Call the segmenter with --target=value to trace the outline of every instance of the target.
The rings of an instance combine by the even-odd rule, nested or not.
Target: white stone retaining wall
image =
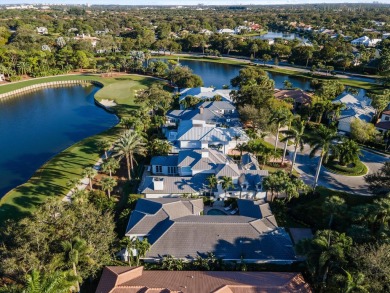
[[[43,88],[56,87],[72,86],[77,85],[91,85],[89,84],[96,85],[102,87],[103,87],[103,84],[99,82],[91,80],[65,80],[63,81],[56,81],[40,83],[28,86],[15,90],[6,93],[0,94],[0,99],[1,99],[18,95],[39,90]]]

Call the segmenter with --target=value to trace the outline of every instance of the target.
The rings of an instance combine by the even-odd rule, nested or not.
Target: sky
[[[375,1],[363,0],[0,0],[0,4],[19,4],[23,3],[32,4],[84,4],[105,4],[138,5],[196,5],[200,3],[208,5],[237,5],[241,4],[245,5],[252,4],[258,5],[281,4],[300,4],[304,3],[308,4],[321,3],[371,3]],[[390,0],[377,0],[376,2],[390,4]]]

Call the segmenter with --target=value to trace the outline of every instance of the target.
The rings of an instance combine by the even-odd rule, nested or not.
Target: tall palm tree
[[[269,122],[270,124],[275,123],[276,123],[277,127],[277,131],[275,141],[274,149],[276,150],[277,148],[277,144],[279,140],[280,127],[284,126],[290,122],[293,116],[289,109],[285,109],[283,110],[279,110],[274,112],[271,117]]]
[[[71,289],[74,285],[74,280],[67,271],[65,272],[59,270],[51,272],[50,274],[46,275],[36,270],[32,270],[26,277],[26,286],[22,293],[67,293],[71,292]]]
[[[294,154],[291,167],[290,174],[292,174],[294,167],[296,159],[298,148],[299,147],[301,151],[303,150],[304,146],[305,134],[304,134],[306,122],[304,121],[296,121],[291,125],[290,129],[281,132],[286,136],[280,141],[285,142],[289,140],[293,140],[294,142]]]
[[[112,173],[116,171],[119,167],[119,163],[116,159],[112,158],[111,158],[107,160],[102,164],[102,171],[107,174],[108,173],[110,177],[112,177]]]
[[[310,153],[310,157],[314,157],[317,152],[320,152],[320,160],[317,169],[313,186],[314,188],[317,186],[320,172],[322,165],[323,161],[327,161],[329,155],[329,151],[330,151],[334,141],[340,138],[337,133],[337,129],[332,128],[328,128],[321,124],[316,130],[314,134],[309,138],[309,143],[312,148]]]
[[[145,257],[146,253],[149,251],[151,246],[147,239],[148,238],[143,238],[143,240],[142,241],[137,238],[136,242],[135,243],[135,247],[137,252],[136,261],[136,265],[139,266],[140,258]]]
[[[222,189],[223,189],[225,193],[225,196],[226,198],[227,190],[230,188],[234,186],[233,183],[232,178],[227,176],[223,176],[221,179],[221,183]]]
[[[85,240],[76,237],[71,241],[63,241],[62,244],[64,262],[73,270],[74,277],[76,278],[76,291],[80,293],[80,284],[81,278],[78,273],[78,269],[77,268],[79,264],[83,262],[86,263],[91,263],[91,259],[89,255],[90,251],[90,248]]]
[[[88,168],[85,168],[82,174],[83,177],[87,177],[89,180],[90,191],[91,190],[93,190],[92,181],[93,177],[95,177],[97,173],[97,172],[94,168],[90,167],[86,167]]]
[[[104,177],[100,182],[101,186],[103,191],[107,191],[108,198],[110,198],[111,194],[111,192],[116,185],[117,185],[117,181],[113,178],[109,177]]]
[[[131,170],[133,169],[133,165],[135,161],[134,156],[135,154],[144,156],[146,153],[146,149],[144,139],[136,132],[131,130],[127,130],[123,135],[122,134],[119,140],[114,146],[114,156],[121,158],[125,157],[126,159],[128,174],[128,179],[131,180]]]
[[[210,188],[210,196],[213,190],[214,189],[215,189],[218,184],[218,180],[214,174],[213,174],[209,176],[208,176],[206,180],[207,180],[208,184],[208,185]]]
[[[249,146],[245,143],[238,143],[235,148],[235,150],[239,151],[240,153],[240,157],[242,160],[243,152],[244,151],[246,151],[248,147]]]

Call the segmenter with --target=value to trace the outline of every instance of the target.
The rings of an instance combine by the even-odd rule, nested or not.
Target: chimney
[[[204,108],[205,107],[201,106],[199,108],[199,113],[202,114],[204,113]]]
[[[160,191],[164,189],[164,179],[162,178],[154,177],[153,180],[153,189],[156,191]]]

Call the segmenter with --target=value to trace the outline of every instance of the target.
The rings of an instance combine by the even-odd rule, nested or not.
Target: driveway
[[[331,189],[339,191],[343,191],[355,194],[364,195],[368,196],[372,195],[369,191],[363,176],[345,176],[331,173],[323,166],[319,178],[318,185]],[[310,147],[307,144],[302,152],[298,152],[296,160],[295,169],[301,174],[301,178],[307,185],[313,185],[317,166],[319,161],[319,157],[310,158],[309,154],[310,152]],[[368,167],[368,174],[378,171],[386,161],[389,161],[389,156],[376,154],[363,150],[362,151],[361,161]],[[292,160],[294,150],[293,146],[289,146],[290,160]],[[267,142],[274,143],[274,137],[265,137]],[[278,147],[283,147],[283,144],[279,143]]]

